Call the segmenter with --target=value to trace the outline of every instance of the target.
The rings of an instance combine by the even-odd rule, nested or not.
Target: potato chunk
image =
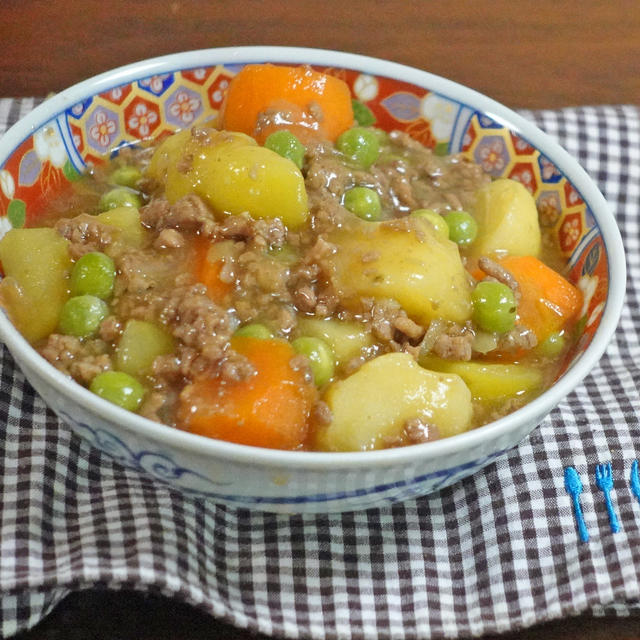
[[[0,241],[0,258],[5,276],[0,285],[0,303],[7,311],[13,322],[28,341],[34,342],[47,336],[56,329],[62,307],[68,298],[68,282],[71,265],[68,248],[68,241],[51,228],[11,229]]]
[[[420,364],[428,369],[459,375],[465,382],[471,391],[473,398],[482,402],[495,402],[534,393],[541,388],[543,382],[541,370],[522,364],[513,364],[449,361],[429,355],[420,359]]]
[[[148,170],[150,176],[165,183],[167,197],[171,203],[188,194],[195,193],[201,197],[220,215],[248,212],[254,218],[280,218],[289,228],[297,228],[306,222],[309,214],[303,176],[297,166],[291,161],[266,148],[257,145],[256,141],[244,134],[211,130],[199,137],[182,132],[165,140],[155,152]]]
[[[171,335],[162,327],[146,321],[131,319],[127,323],[118,344],[116,351],[116,364],[118,369],[133,376],[142,377],[152,373],[153,360],[160,355],[171,353],[174,348],[174,341]]]
[[[340,367],[359,356],[375,343],[366,325],[358,322],[333,319],[308,318],[302,317],[298,322],[299,334],[319,338],[328,343],[334,354],[336,367]]]
[[[407,218],[401,221],[376,222],[355,222],[330,234],[329,239],[339,249],[324,260],[332,284],[345,304],[357,307],[360,298],[395,299],[412,319],[421,324],[428,324],[433,318],[441,318],[462,323],[471,316],[470,285],[456,245],[436,232],[428,221],[420,218]]]
[[[120,229],[119,240],[128,246],[138,248],[142,247],[144,243],[146,235],[146,231],[142,225],[139,210],[134,207],[128,207],[124,206],[111,209],[95,216],[100,222]]]
[[[431,372],[422,368],[407,353],[389,353],[366,362],[359,370],[344,380],[333,383],[324,397],[333,414],[332,423],[318,430],[316,444],[320,450],[335,451],[358,451],[385,448],[390,441],[401,436],[407,421],[416,418],[436,426],[441,437],[447,437],[465,431],[470,425],[472,414],[471,393],[458,375]]]
[[[541,243],[541,237],[537,209],[533,197],[521,183],[514,180],[504,178],[493,181],[477,191],[474,216],[478,224],[478,234],[470,252],[475,256],[489,255],[496,252],[512,255],[539,255]]]

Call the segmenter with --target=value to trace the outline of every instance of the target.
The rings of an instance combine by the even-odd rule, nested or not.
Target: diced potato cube
[[[301,318],[298,322],[299,334],[323,339],[332,349],[334,354],[336,366],[340,367],[363,353],[369,347],[373,345],[373,337],[364,324],[356,322],[344,321],[333,319],[309,318]]]
[[[484,402],[491,402],[513,398],[536,392],[541,388],[543,380],[541,371],[533,367],[521,364],[510,364],[475,362],[466,362],[445,360],[432,355],[426,355],[419,359],[420,364],[426,369],[459,375],[465,382],[469,388],[474,399]]]
[[[56,329],[62,307],[68,298],[68,282],[71,265],[68,247],[68,241],[51,228],[24,228],[10,230],[0,241],[0,259],[5,277],[0,284],[0,303],[5,308],[15,325],[30,342],[35,342],[47,336]]]
[[[372,359],[346,379],[331,384],[324,398],[331,410],[333,418],[330,424],[319,429],[316,438],[318,449],[332,451],[358,451],[385,448],[388,442],[401,436],[407,422],[416,418],[436,426],[441,437],[448,437],[469,429],[472,415],[471,394],[461,378],[456,375],[428,371],[419,366],[408,353],[390,353]]]
[[[470,284],[456,245],[440,235],[426,219],[408,218],[401,224],[397,222],[360,222],[337,230],[329,235],[329,240],[338,247],[337,251],[325,259],[329,277],[338,294],[348,306],[351,300],[356,307],[363,296],[377,299],[395,299],[412,319],[424,325],[437,317],[461,323],[471,316]]]
[[[470,249],[471,254],[478,257],[495,253],[514,255],[538,255],[541,247],[541,236],[537,209],[535,201],[527,189],[519,181],[503,178],[494,181],[478,190],[473,214],[478,224],[478,233],[476,239]]]
[[[118,207],[99,214],[95,217],[101,222],[120,229],[119,240],[127,245],[135,248],[139,248],[144,244],[146,231],[142,225],[139,210],[134,207]]]
[[[218,215],[248,213],[255,218],[280,218],[290,228],[300,227],[308,218],[307,196],[302,174],[294,163],[274,152],[258,145],[252,138],[241,133],[221,132],[212,131],[208,136],[194,137],[181,132],[178,139],[174,136],[166,139],[155,152],[148,171],[150,176],[165,182],[167,197],[171,203],[188,193],[195,193],[204,199]]]
[[[142,377],[151,373],[153,362],[157,356],[173,352],[174,344],[173,338],[164,328],[149,322],[133,319],[128,321],[116,348],[116,365],[119,370],[136,377]]]

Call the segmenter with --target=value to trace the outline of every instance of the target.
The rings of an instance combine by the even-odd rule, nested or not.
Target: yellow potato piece
[[[0,241],[0,258],[5,276],[0,285],[0,303],[7,311],[13,322],[28,341],[35,342],[47,336],[56,329],[62,307],[68,298],[68,282],[71,265],[68,248],[68,241],[51,228],[10,229]]]
[[[280,218],[289,228],[298,228],[306,222],[309,215],[307,197],[302,174],[293,162],[268,149],[261,147],[250,137],[240,133],[211,131],[208,136],[197,138],[184,131],[165,140],[155,152],[148,170],[149,175],[164,183],[168,200],[173,202],[186,195],[194,193],[202,197],[218,215],[247,213],[255,218]]]
[[[412,319],[425,325],[437,317],[461,323],[470,318],[472,310],[470,296],[471,288],[456,245],[438,233],[427,220],[419,218],[407,218],[400,224],[396,222],[357,222],[331,233],[328,239],[337,245],[338,251],[325,259],[330,280],[341,298],[348,306],[351,301],[356,308],[361,297],[372,297],[376,299],[395,299]]]
[[[478,190],[473,214],[478,224],[478,232],[477,237],[470,249],[470,253],[475,256],[489,255],[495,252],[512,255],[538,255],[541,247],[541,236],[537,209],[534,199],[527,189],[518,181],[503,178],[494,181]]]
[[[144,243],[146,235],[146,231],[141,223],[140,213],[137,208],[124,206],[115,208],[99,214],[96,217],[100,222],[117,228],[121,230],[118,239],[126,245],[131,247],[140,248]]]
[[[171,353],[174,348],[174,339],[164,328],[150,322],[133,319],[128,321],[116,348],[116,363],[117,369],[133,376],[140,377],[151,374],[153,362],[157,356]]]
[[[436,425],[441,437],[447,437],[463,432],[469,428],[472,416],[471,394],[461,378],[456,375],[428,371],[419,366],[408,353],[389,353],[370,360],[348,378],[331,384],[324,398],[331,410],[333,418],[331,423],[317,432],[316,444],[321,450],[334,451],[359,451],[385,448],[389,441],[400,436],[407,421],[418,418],[427,423]]]
[[[474,362],[463,362],[446,360],[430,355],[419,358],[420,365],[431,370],[459,375],[465,382],[469,388],[474,399],[484,402],[492,402],[534,393],[541,389],[543,381],[542,373],[539,369],[521,364],[509,364]]]
[[[332,348],[336,366],[340,366],[361,355],[373,344],[373,337],[364,324],[355,322],[332,319],[310,318],[301,317],[298,322],[298,328],[300,335],[309,336],[322,339]]]

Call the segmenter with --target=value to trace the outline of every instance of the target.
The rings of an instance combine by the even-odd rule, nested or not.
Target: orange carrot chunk
[[[181,394],[178,415],[178,425],[188,431],[213,438],[260,447],[291,450],[299,448],[306,442],[309,416],[318,396],[314,385],[305,380],[303,371],[291,368],[291,360],[297,355],[290,344],[284,340],[237,337],[232,339],[232,349],[247,357],[255,370],[255,374],[246,379],[237,381],[225,381],[219,377],[199,379],[185,388]]]
[[[213,302],[221,302],[227,294],[231,292],[233,284],[220,279],[223,263],[221,259],[212,260],[210,254],[212,245],[210,241],[204,238],[199,238],[196,243],[195,268],[195,276],[198,281],[206,286],[208,295]]]
[[[344,131],[353,125],[354,119],[349,88],[341,79],[315,71],[307,66],[294,67],[259,64],[245,66],[230,82],[220,114],[220,127],[227,130],[242,132],[253,137],[261,143],[275,130],[287,128],[304,142],[314,139],[328,139],[333,141]]]
[[[499,261],[514,277],[520,286],[521,298],[518,307],[518,314],[521,324],[533,331],[540,343],[552,334],[568,327],[573,322],[582,306],[583,297],[581,291],[558,273],[533,256],[508,256]]]

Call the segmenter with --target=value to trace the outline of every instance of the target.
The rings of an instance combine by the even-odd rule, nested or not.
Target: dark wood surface
[[[376,56],[426,69],[477,89],[513,108],[553,108],[589,104],[640,104],[640,15],[637,0],[556,0],[414,1],[358,0],[290,1],[228,0],[224,1],[166,0],[0,0],[0,96],[42,96],[116,66],[157,55],[191,49],[221,46],[266,44],[330,48]],[[220,638],[232,640],[255,640],[255,636],[221,623],[185,605],[155,596],[90,591],[72,595],[33,631],[20,636],[20,640],[84,639],[143,640]],[[502,636],[503,640],[610,640],[640,639],[640,620],[595,619],[585,614],[577,618],[552,622]]]
[[[450,1],[373,0],[273,1],[249,0],[111,0],[1,0],[0,5],[0,96],[45,95],[115,66],[166,53],[207,47],[258,44],[322,47],[372,55],[423,68],[475,88],[512,107],[551,108],[581,104],[638,103],[640,99],[640,13],[636,0],[486,0]]]

